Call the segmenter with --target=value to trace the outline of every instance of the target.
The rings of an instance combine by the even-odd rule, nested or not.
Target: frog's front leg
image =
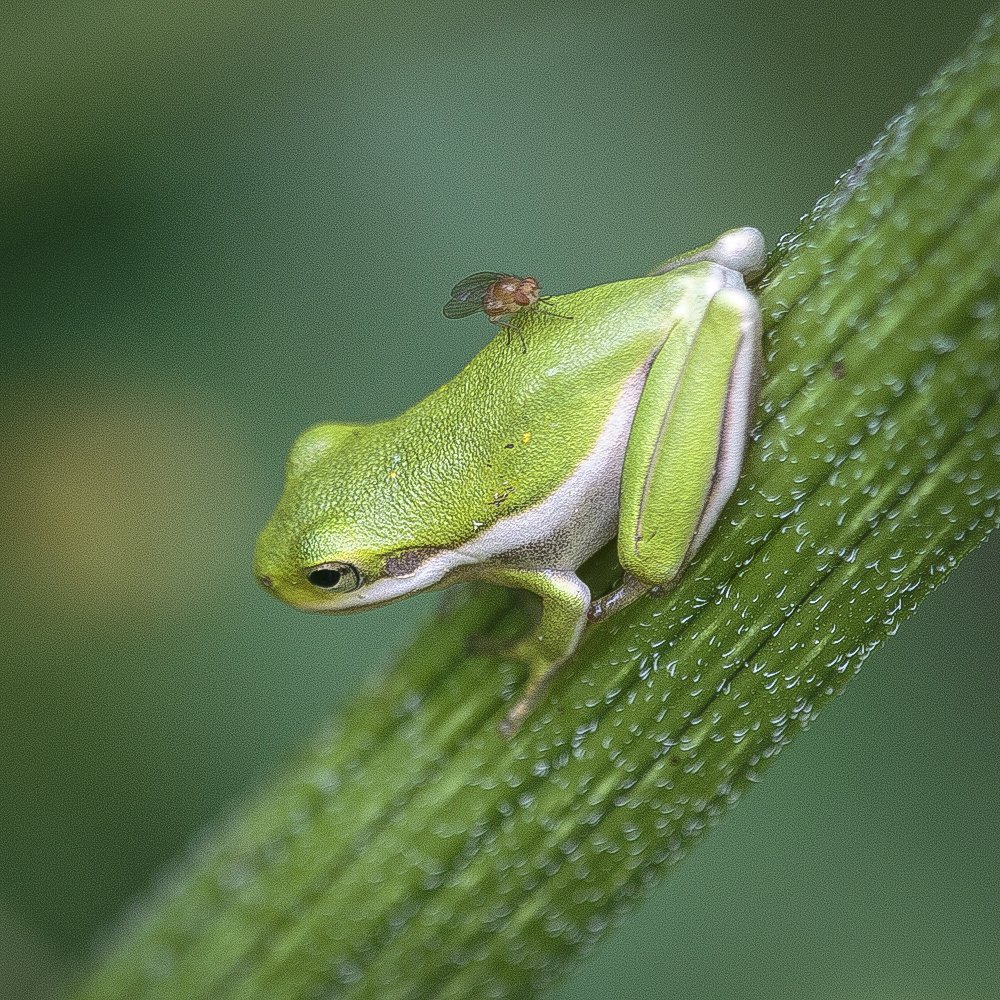
[[[652,365],[637,407],[626,449],[622,479],[617,552],[625,574],[622,585],[593,604],[587,617],[598,621],[652,589],[672,586],[705,540],[734,489],[741,469],[759,379],[761,326],[760,308],[752,295],[741,287],[724,287],[714,294],[696,326],[685,320],[675,324]]]
[[[501,736],[510,737],[516,733],[545,690],[553,675],[575,649],[587,620],[587,611],[591,603],[589,588],[574,573],[507,568],[492,568],[483,577],[494,584],[526,590],[538,595],[543,603],[541,617],[536,627],[510,650],[506,656],[529,665],[529,676],[518,699],[508,712],[500,726]]]

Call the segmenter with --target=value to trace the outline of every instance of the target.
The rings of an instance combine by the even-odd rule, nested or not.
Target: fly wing
[[[450,300],[444,307],[444,314],[447,319],[460,319],[482,310],[483,299],[488,289],[498,280],[508,276],[497,272],[478,272],[464,278],[453,287]]]
[[[465,300],[453,298],[446,303],[443,310],[445,317],[451,319],[460,319],[473,314],[482,310],[482,296],[476,298],[472,298]]]
[[[498,280],[509,276],[501,273],[493,272],[477,272],[462,279],[452,288],[451,295],[453,299],[465,300],[472,297],[481,298],[492,284]]]

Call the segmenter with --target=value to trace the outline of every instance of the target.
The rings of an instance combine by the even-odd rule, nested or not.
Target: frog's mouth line
[[[390,572],[352,591],[329,596],[325,604],[323,597],[307,606],[302,606],[304,610],[320,613],[339,614],[380,607],[415,593],[442,587],[453,581],[455,572],[481,561],[464,551],[464,547],[453,550],[425,550],[429,555],[409,573]]]
[[[332,615],[346,615],[366,610],[380,608],[413,595],[413,593],[445,588],[450,581],[442,580],[436,583],[421,585],[415,590],[408,590],[388,597],[347,604],[341,603],[337,606],[308,606],[300,604],[293,604],[297,609],[308,613]]]

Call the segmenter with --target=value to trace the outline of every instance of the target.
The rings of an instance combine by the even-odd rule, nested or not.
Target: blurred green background
[[[303,616],[264,596],[249,575],[253,539],[276,498],[285,451],[295,432],[316,420],[391,416],[451,376],[492,333],[483,320],[449,324],[439,312],[455,279],[481,267],[535,273],[552,293],[629,275],[739,223],[758,224],[773,244],[866,148],[884,123],[966,42],[984,8],[979,2],[810,5],[504,5],[501,9],[432,5],[171,3],[149,7],[106,2],[9,4],[0,41],[4,375],[4,476],[9,488],[0,741],[0,994],[39,996],[206,821],[293,756],[297,744],[397,650],[436,598],[421,598],[352,619]],[[965,562],[725,824],[557,992],[558,997],[986,997],[1000,995],[997,950],[998,545],[996,539]]]

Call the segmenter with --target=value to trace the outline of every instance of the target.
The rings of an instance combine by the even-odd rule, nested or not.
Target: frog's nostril
[[[258,577],[259,582],[264,588],[269,589],[273,589],[273,581],[268,575],[262,575]]]

